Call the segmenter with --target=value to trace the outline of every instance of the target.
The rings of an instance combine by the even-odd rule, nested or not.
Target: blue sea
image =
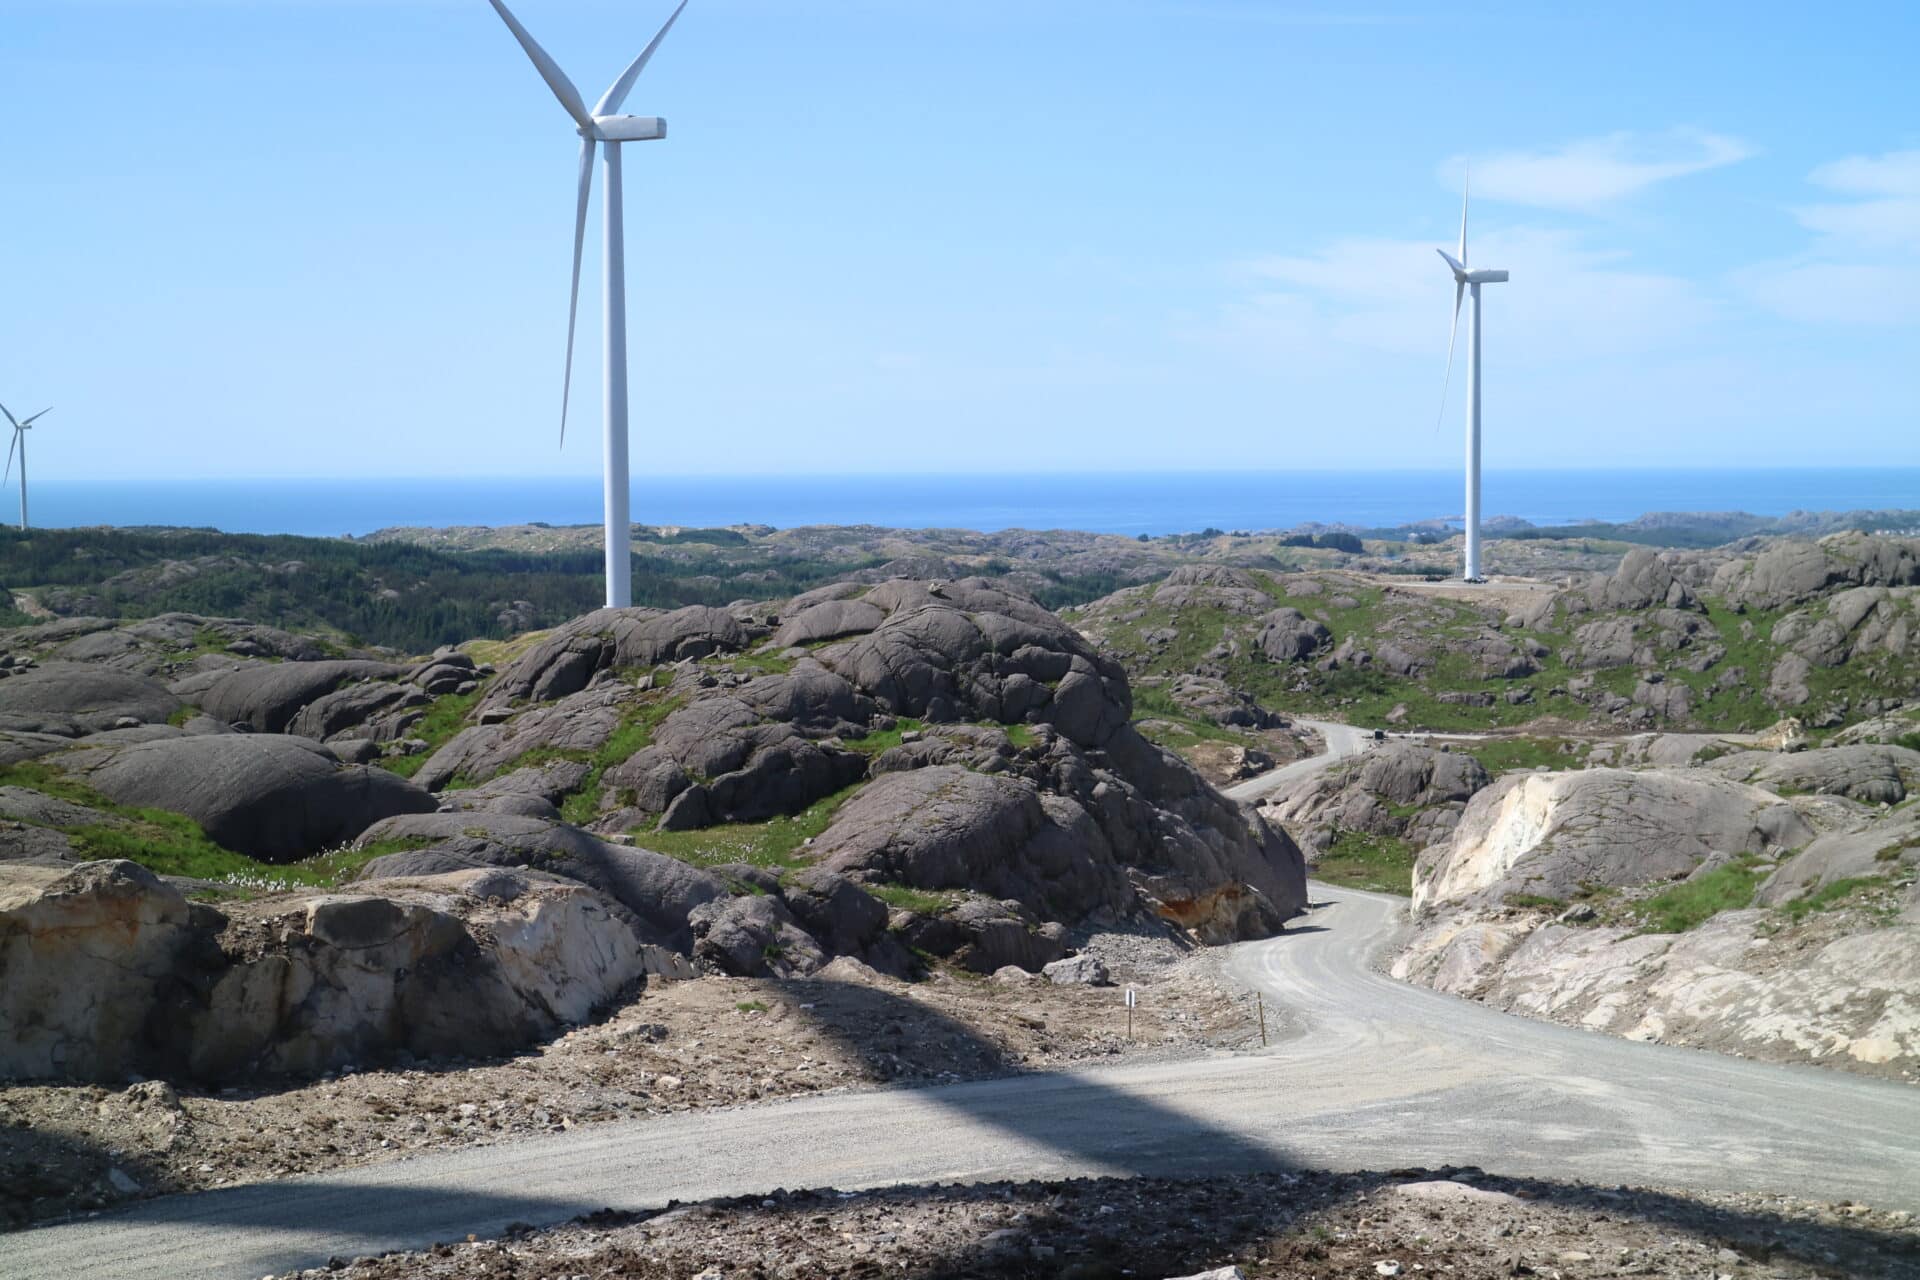
[[[1313,522],[1375,527],[1459,517],[1463,506],[1459,471],[1355,471],[886,475],[698,476],[635,478],[632,511],[636,523],[680,526],[863,524],[909,528],[1074,530],[1157,535],[1205,529],[1272,530]],[[172,525],[319,536],[358,535],[391,526],[598,524],[602,514],[597,477],[521,479],[288,479],[45,484],[31,493],[33,523],[44,527]],[[1920,509],[1920,467],[1795,470],[1580,470],[1487,472],[1484,512],[1544,525],[1625,520],[1658,511],[1741,511],[1764,516],[1807,510]],[[11,518],[15,503],[0,493],[0,519]]]

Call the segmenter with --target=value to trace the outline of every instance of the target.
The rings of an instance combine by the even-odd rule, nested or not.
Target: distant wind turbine
[[[610,608],[631,606],[627,360],[621,143],[665,139],[667,128],[665,119],[615,114],[685,7],[683,0],[653,39],[589,112],[577,88],[500,0],[489,0],[577,127],[581,142],[561,431],[563,443],[567,417],[581,269],[596,143],[605,143],[604,254],[604,490],[606,602]]]
[[[1508,282],[1509,271],[1468,268],[1467,225],[1469,194],[1463,184],[1463,204],[1458,259],[1441,249],[1437,251],[1452,271],[1456,292],[1440,414],[1444,415],[1463,297],[1470,289],[1473,302],[1471,321],[1467,400],[1465,548],[1463,579],[1469,582],[1483,582],[1481,563],[1481,285]]]
[[[51,411],[51,406],[23,420],[16,419],[4,405],[0,405],[0,414],[4,414],[14,430],[9,452],[5,475],[0,475],[0,484],[4,484],[6,478],[10,477],[15,451],[19,454],[20,487],[20,528],[24,533],[28,528],[26,433],[36,421]]]

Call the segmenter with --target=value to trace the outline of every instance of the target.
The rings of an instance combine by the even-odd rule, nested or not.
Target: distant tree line
[[[1289,535],[1282,539],[1282,545],[1287,547],[1327,549],[1350,554],[1361,554],[1365,549],[1359,536],[1345,532],[1330,532],[1318,535],[1306,534]]]
[[[524,553],[494,550],[448,551],[400,542],[367,543],[280,535],[239,535],[200,530],[80,530],[0,531],[0,585],[30,589],[57,614],[136,618],[174,611],[239,618],[292,630],[341,632],[351,641],[417,652],[476,638],[498,638],[586,613],[601,604],[603,563],[599,551]],[[879,562],[869,558],[840,562],[776,559],[733,544],[731,537],[700,538],[690,531],[666,541],[713,546],[713,554],[689,560],[637,553],[633,559],[633,595],[638,605],[663,607],[783,598]],[[33,621],[16,611],[0,614],[0,626]]]

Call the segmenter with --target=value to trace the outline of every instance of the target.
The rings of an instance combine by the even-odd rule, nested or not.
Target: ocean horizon
[[[636,524],[709,527],[745,524],[774,526],[849,525],[994,531],[1020,529],[1161,535],[1206,529],[1273,530],[1313,523],[1371,528],[1460,518],[1463,502],[1458,471],[1300,471],[724,476],[635,477],[631,511]],[[35,483],[29,511],[36,527],[163,526],[209,527],[236,533],[360,536],[393,526],[589,525],[601,522],[601,483],[591,476],[526,478],[246,479]],[[1920,509],[1920,467],[1901,468],[1486,471],[1484,481],[1486,517],[1516,517],[1540,526],[1627,521],[1653,512],[1736,512],[1778,517],[1795,512]],[[0,492],[0,520],[16,519],[17,499]]]

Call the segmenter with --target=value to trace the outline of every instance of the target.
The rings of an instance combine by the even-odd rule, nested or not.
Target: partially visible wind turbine
[[[9,452],[5,474],[0,474],[0,484],[4,483],[11,473],[14,454],[18,451],[20,476],[20,528],[24,533],[28,528],[26,433],[38,419],[51,411],[51,406],[23,420],[16,419],[4,405],[0,405],[0,414],[4,414],[14,430]]]
[[[1463,184],[1463,203],[1458,258],[1441,249],[1437,251],[1452,271],[1456,288],[1445,381],[1440,412],[1444,415],[1463,297],[1470,291],[1473,302],[1471,319],[1467,399],[1465,547],[1463,578],[1470,583],[1484,581],[1481,569],[1481,285],[1507,282],[1510,274],[1505,270],[1468,268],[1467,225],[1469,194]]]
[[[606,604],[620,609],[631,605],[627,361],[621,143],[665,139],[667,128],[665,119],[615,114],[686,5],[683,0],[653,39],[589,112],[577,88],[500,0],[489,0],[576,125],[581,145],[561,429],[563,443],[570,399],[570,384],[582,261],[596,144],[605,143],[604,254],[604,489]]]

